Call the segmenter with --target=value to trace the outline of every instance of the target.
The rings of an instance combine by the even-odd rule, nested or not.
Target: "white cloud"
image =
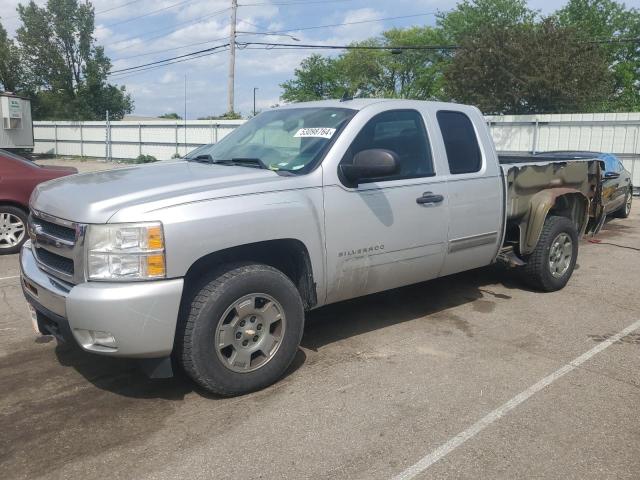
[[[104,46],[116,69],[127,68],[184,54],[226,42],[229,28],[229,11],[214,13],[230,6],[230,0],[193,0],[185,4],[123,23],[118,23],[178,3],[182,0],[140,0],[121,8],[115,8],[132,0],[93,0],[96,12],[96,36],[98,43]],[[184,76],[186,72],[188,92],[187,107],[189,118],[222,113],[226,110],[226,96],[228,52],[221,53],[139,73],[112,77],[111,82],[125,85],[135,100],[137,114],[157,115],[169,111],[183,112]],[[249,32],[263,32],[330,24],[367,21],[381,18],[449,10],[455,6],[457,0],[355,0],[341,2],[275,5],[282,0],[261,0],[247,3],[266,3],[266,5],[240,6],[238,13],[238,30]],[[238,49],[236,76],[236,109],[248,114],[253,109],[253,87],[258,87],[257,102],[259,110],[277,103],[281,91],[279,84],[291,78],[300,61],[315,51],[307,50],[268,50]],[[330,28],[301,30],[291,33],[304,43],[317,44],[344,44],[369,38],[395,26],[435,24],[434,15],[381,22],[359,23]],[[0,11],[3,24],[12,35],[19,24],[15,8],[19,0],[0,0]],[[548,13],[558,8],[565,0],[529,0],[530,6]],[[239,40],[294,42],[286,37],[251,35],[240,35]],[[640,7],[640,0],[625,1],[628,7]],[[324,55],[339,55],[339,51],[317,50]],[[41,6],[46,0],[35,0]]]

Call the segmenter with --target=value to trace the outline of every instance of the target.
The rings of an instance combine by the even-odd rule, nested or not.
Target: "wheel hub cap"
[[[552,242],[549,254],[549,266],[551,274],[556,278],[561,278],[567,271],[571,263],[573,252],[571,237],[565,233],[560,233]]]
[[[272,297],[265,294],[258,293],[245,296],[235,301],[225,312],[219,321],[215,335],[215,346],[218,357],[226,367],[233,371],[245,373],[255,370],[263,366],[273,358],[279,347],[284,334],[285,326],[285,319],[283,307]]]
[[[10,213],[0,212],[0,249],[6,249],[14,247],[20,244],[24,237],[26,229],[24,224],[20,218]]]

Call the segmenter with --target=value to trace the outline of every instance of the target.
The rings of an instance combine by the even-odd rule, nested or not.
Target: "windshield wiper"
[[[217,164],[228,165],[241,166],[253,168],[270,169],[261,159],[257,158],[236,157],[231,159],[225,160],[213,160],[213,163]]]
[[[214,162],[212,157],[211,156],[207,154],[208,155],[199,155],[193,158],[187,158],[187,161],[191,161],[201,163],[212,163]]]

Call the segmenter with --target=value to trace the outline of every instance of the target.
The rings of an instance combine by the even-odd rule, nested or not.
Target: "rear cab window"
[[[450,173],[453,175],[473,173],[479,172],[482,168],[482,155],[475,130],[472,122],[467,115],[461,112],[441,110],[437,112],[436,116],[445,146]]]

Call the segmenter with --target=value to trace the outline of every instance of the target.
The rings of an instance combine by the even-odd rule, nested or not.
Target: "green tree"
[[[20,86],[22,71],[18,48],[8,36],[4,28],[0,23],[0,85],[4,91],[10,91],[14,92],[18,90]]]
[[[203,117],[199,117],[198,120],[233,120],[242,119],[242,115],[240,113],[236,112],[228,112],[221,115],[211,115]]]
[[[329,57],[325,57],[318,54],[314,54],[302,61],[300,67],[294,70],[294,79],[287,81],[280,85],[283,90],[281,97],[284,101],[291,102],[298,102],[327,99],[339,97],[344,93],[344,89],[339,80],[340,76],[336,67],[336,59]]]
[[[575,29],[581,41],[586,42],[597,40],[603,40],[602,47],[607,56],[607,60],[613,73],[614,83],[611,97],[606,108],[610,110],[627,111],[640,109],[640,90],[638,86],[638,82],[640,75],[640,52],[637,41],[640,36],[640,12],[636,9],[627,9],[625,5],[611,0],[569,0],[565,6],[556,13],[559,23]],[[608,41],[615,37],[621,41]]]
[[[181,116],[174,112],[170,113],[166,113],[162,115],[161,115],[157,118],[164,119],[168,119],[181,120],[182,118]]]
[[[498,29],[508,28],[515,25],[534,24],[538,13],[529,8],[526,0],[463,0],[450,12],[442,13],[437,16],[437,23],[441,28],[446,39],[454,43],[461,42],[466,36],[476,36],[487,28]]]
[[[415,27],[406,29],[394,29],[384,32],[382,36],[353,44],[355,48],[337,57],[326,57],[316,54],[306,58],[295,72],[295,78],[282,84],[283,92],[282,99],[286,101],[303,101],[333,98],[339,98],[346,92],[363,96],[426,99],[439,97],[442,92],[442,65],[448,59],[442,50],[403,50],[398,47],[435,45],[442,43],[443,37],[440,30],[429,27]]]
[[[612,80],[605,54],[599,45],[581,43],[575,29],[561,26],[551,18],[537,24],[522,24],[504,28],[488,26],[478,30],[478,35],[466,36],[445,74],[446,88],[449,94],[455,101],[477,105],[483,112],[493,114],[553,113],[561,112],[601,111],[612,89]]]
[[[49,0],[45,7],[40,7],[32,0],[26,5],[19,5],[18,10],[22,23],[17,32],[17,37],[25,70],[25,87],[33,97],[34,119],[71,119],[82,120],[103,119],[108,109],[113,120],[121,118],[133,110],[133,102],[123,87],[118,87],[108,83],[107,77],[111,68],[111,62],[105,55],[102,47],[96,46],[94,36],[94,9],[90,2],[80,2],[76,0]]]

